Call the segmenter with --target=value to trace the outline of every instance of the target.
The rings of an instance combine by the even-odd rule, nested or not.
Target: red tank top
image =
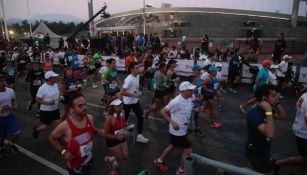
[[[112,126],[110,130],[110,134],[113,134],[114,136],[115,131],[119,130],[125,127],[126,127],[126,122],[124,118],[125,117],[118,117],[116,118],[115,119],[114,124]]]
[[[73,159],[69,161],[65,161],[67,167],[71,169],[80,167],[88,162],[92,159],[92,146],[93,142],[91,141],[93,140],[94,128],[88,116],[86,116],[86,127],[82,128],[77,128],[73,123],[70,117],[66,119],[67,123],[71,130],[71,139],[67,145],[66,150],[72,154],[73,155]]]

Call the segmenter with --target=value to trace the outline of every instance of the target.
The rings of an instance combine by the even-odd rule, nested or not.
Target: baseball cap
[[[196,87],[196,85],[192,85],[190,82],[186,81],[185,81],[181,83],[179,87],[179,91],[192,90],[194,90]]]
[[[292,59],[292,56],[286,55],[285,56],[284,54],[283,59],[288,59],[286,58],[291,59]]]
[[[110,105],[117,106],[123,103],[120,99],[116,99],[112,101]]]
[[[277,65],[272,65],[271,64],[270,69],[276,69],[280,67]]]
[[[262,64],[265,68],[265,66],[272,65],[274,63],[270,60],[268,59],[264,59],[266,60],[262,61]]]
[[[218,69],[214,66],[210,66],[208,69],[208,71],[209,73],[214,72],[218,71],[216,70]]]
[[[201,70],[201,66],[199,65],[194,65],[192,69],[192,71],[200,71]]]
[[[52,77],[56,77],[59,75],[52,71],[47,71],[45,74],[45,78],[46,80]]]

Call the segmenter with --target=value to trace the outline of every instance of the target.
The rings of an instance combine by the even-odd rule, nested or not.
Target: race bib
[[[20,60],[20,63],[26,63],[25,60]]]
[[[117,88],[117,83],[112,83],[108,86],[112,89],[113,89]]]
[[[76,88],[76,85],[73,85],[69,86],[69,89],[71,90]]]
[[[95,69],[95,66],[91,66],[89,67],[90,69],[91,70]]]
[[[42,84],[41,80],[34,80],[33,83],[34,86],[40,86]]]
[[[80,146],[80,153],[81,157],[90,156],[92,153],[92,148],[93,142],[92,141],[84,145]]]
[[[78,61],[74,61],[74,64],[77,65],[78,63]]]

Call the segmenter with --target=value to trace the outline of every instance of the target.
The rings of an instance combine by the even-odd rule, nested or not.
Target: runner
[[[297,110],[295,120],[292,127],[294,133],[296,137],[296,142],[299,155],[300,156],[294,156],[286,158],[287,159],[277,160],[276,162],[277,168],[276,166],[274,174],[278,174],[278,170],[280,166],[291,165],[298,165],[299,167],[298,172],[299,174],[303,174],[306,169],[307,161],[307,92],[305,88],[305,93],[301,96],[297,102],[297,107],[296,105]]]
[[[286,115],[283,109],[278,100],[278,97],[275,89],[273,85],[264,85],[256,89],[255,96],[257,100],[257,104],[247,113],[247,124],[248,138],[245,146],[246,156],[250,163],[253,169],[258,172],[265,173],[269,173],[273,171],[274,166],[274,162],[271,158],[271,142],[275,134],[275,125],[274,118],[279,119],[285,119]]]
[[[217,68],[214,66],[210,66],[208,69],[208,75],[203,81],[203,87],[204,93],[203,91],[203,96],[205,103],[204,109],[209,109],[209,116],[210,126],[216,128],[220,127],[222,125],[220,124],[222,123],[214,121],[216,120],[217,111],[216,113],[216,106],[213,99],[216,95],[216,91],[218,86],[218,81],[216,78],[217,72]]]
[[[73,95],[75,93],[80,93],[80,92],[82,88],[82,84],[79,84],[77,78],[74,77],[72,71],[73,70],[69,67],[66,67],[64,71],[64,75],[62,80],[61,83],[61,97],[60,95],[61,102],[64,106],[63,111],[63,118],[64,118],[68,115],[69,111],[68,100],[72,94]],[[75,73],[78,73],[78,71],[75,71]]]
[[[45,59],[43,63],[42,64],[42,68],[44,72],[45,73],[49,71],[52,71],[53,69],[52,61],[49,56],[49,53],[45,53]]]
[[[102,78],[103,83],[105,84],[107,97],[107,104],[111,104],[110,103],[118,92],[120,91],[119,86],[119,82],[117,79],[117,77],[116,62],[114,58],[111,58],[107,60],[107,64],[109,65],[105,70],[103,75]]]
[[[174,69],[175,69],[177,65],[176,66],[177,61],[175,60],[169,60],[167,64],[167,70],[168,68],[166,75],[167,73],[167,77],[169,81],[168,80],[168,85],[169,87],[167,89],[167,99],[168,97],[167,101],[176,97],[176,92],[177,84],[179,80],[179,76],[178,78],[177,75],[174,71]]]
[[[108,114],[104,123],[104,125],[103,129],[100,129],[98,133],[102,136],[106,138],[106,143],[109,148],[111,152],[112,156],[107,156],[106,155],[105,160],[108,164],[110,169],[111,169],[111,174],[109,175],[119,175],[119,167],[122,161],[128,158],[128,149],[127,142],[125,138],[129,133],[125,132],[122,134],[117,134],[119,131],[127,126],[124,116],[123,105],[122,107],[123,102],[121,100],[117,99],[113,101],[112,101],[108,110]]]
[[[32,136],[35,140],[36,139],[41,131],[48,130],[51,126],[52,123],[57,120],[60,119],[60,115],[58,107],[58,105],[60,94],[57,83],[56,84],[58,74],[56,74],[52,71],[49,71],[45,73],[45,77],[46,81],[38,90],[36,97],[36,102],[41,105],[40,106],[40,119],[41,125],[37,127],[33,127]]]
[[[164,103],[166,95],[166,91],[168,87],[167,85],[167,81],[168,81],[166,73],[167,69],[167,65],[165,63],[161,63],[159,66],[159,70],[157,70],[154,74],[153,81],[152,85],[153,84],[155,90],[154,91],[154,102],[146,112],[145,111],[144,117],[147,118],[152,111],[155,111],[160,108],[160,106]]]
[[[28,102],[27,109],[29,111],[31,111],[33,104],[36,103],[35,98],[36,100],[36,95],[40,86],[43,84],[44,73],[42,69],[39,66],[39,62],[36,61],[32,63],[32,68],[30,68],[26,77],[26,82],[27,80],[30,84],[30,92],[32,99],[32,100]],[[38,110],[36,116],[37,117],[39,117],[39,110],[40,106],[38,103]]]
[[[4,140],[7,139],[9,140],[7,145],[11,150],[12,152],[17,153],[20,151],[18,149],[13,142],[17,141],[17,140],[20,136],[20,129],[15,116],[13,112],[17,107],[16,99],[14,90],[11,89],[6,87],[6,79],[4,75],[0,75],[0,158],[8,156],[7,152],[6,154],[6,149],[4,145]]]
[[[255,82],[255,85],[253,87],[253,92],[255,93],[258,87],[263,86],[263,85],[268,84],[269,76],[269,70],[271,66],[274,63],[270,60],[267,59],[262,62],[262,64],[263,68],[258,72]],[[243,104],[239,105],[240,108],[243,113],[246,113],[246,108],[250,105],[255,103],[256,101],[256,97],[254,97],[250,99]]]
[[[54,148],[63,156],[65,163],[70,175],[89,175],[92,169],[93,165],[92,156],[93,136],[96,129],[95,128],[93,122],[93,116],[87,113],[86,101],[82,94],[76,94],[72,95],[70,99],[68,100],[68,104],[72,113],[69,117],[58,125],[52,132],[49,136],[49,141]],[[60,144],[60,139],[63,139],[64,144]]]
[[[169,123],[170,144],[163,152],[154,162],[154,166],[158,168],[160,171],[164,172],[168,171],[168,167],[164,161],[167,156],[172,153],[175,148],[180,148],[184,150],[181,157],[180,165],[175,175],[184,175],[184,170],[183,170],[185,158],[189,156],[192,151],[191,147],[191,143],[188,139],[188,128],[192,111],[193,106],[191,98],[194,90],[196,86],[186,81],[180,84],[179,89],[180,93],[177,97],[170,101],[170,103],[161,110],[161,114],[165,120]]]
[[[125,78],[123,87],[121,91],[121,95],[123,96],[125,115],[125,120],[127,121],[129,117],[130,111],[132,109],[134,113],[137,118],[138,122],[137,127],[138,125],[138,133],[136,141],[142,143],[146,143],[150,140],[146,138],[142,135],[143,129],[143,111],[140,104],[140,98],[142,98],[143,94],[143,93],[140,88],[140,82],[138,72],[138,65],[140,65],[136,62],[132,62],[130,65],[130,71],[128,71],[132,73]]]

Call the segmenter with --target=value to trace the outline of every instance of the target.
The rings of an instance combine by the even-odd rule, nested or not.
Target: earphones
[[[113,113],[113,117],[116,118],[118,117],[118,115],[117,113]],[[119,117],[124,117],[124,113],[122,111],[119,115],[121,116]]]

